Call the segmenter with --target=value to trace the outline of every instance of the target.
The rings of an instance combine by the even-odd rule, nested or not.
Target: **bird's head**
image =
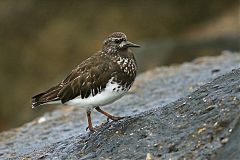
[[[108,53],[113,53],[121,51],[126,50],[130,47],[140,47],[140,45],[135,44],[127,40],[127,36],[124,33],[120,32],[114,32],[114,33],[108,36],[107,39],[104,40],[103,45],[103,49],[102,47],[103,51],[104,51]]]

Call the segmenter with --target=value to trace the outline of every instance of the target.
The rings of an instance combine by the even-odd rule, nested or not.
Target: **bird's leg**
[[[125,118],[123,117],[119,117],[111,115],[108,113],[104,111],[99,107],[99,106],[95,108],[97,111],[105,115],[106,116],[110,119],[114,121],[115,121]]]
[[[90,130],[90,132],[95,132],[95,130],[92,125],[91,114],[91,109],[90,111],[88,108],[87,113],[88,127],[86,128]]]

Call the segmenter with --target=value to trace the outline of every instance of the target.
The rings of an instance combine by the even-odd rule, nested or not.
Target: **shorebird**
[[[74,69],[71,72],[66,78],[56,85],[52,87],[46,91],[36,95],[37,96],[32,97],[32,108],[46,104],[56,103],[60,103],[64,104],[77,106],[82,107],[86,109],[88,124],[88,129],[92,132],[96,131],[92,124],[91,115],[91,111],[94,109],[108,117],[110,119],[114,121],[124,118],[111,115],[100,108],[100,107],[111,103],[122,97],[130,88],[135,80],[137,68],[136,59],[135,61],[134,55],[130,48],[135,47],[140,47],[140,45],[135,44],[127,40],[127,36],[121,32],[115,32],[107,37],[103,42],[102,49],[85,60],[81,63]]]

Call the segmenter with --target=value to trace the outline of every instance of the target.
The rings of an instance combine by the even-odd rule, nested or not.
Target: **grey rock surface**
[[[18,128],[8,131],[0,133],[0,159],[16,158],[23,159],[91,159],[146,159],[146,156],[155,158],[168,159],[179,159],[183,158],[192,159],[213,159],[228,156],[234,158],[239,158],[239,139],[240,85],[240,55],[235,53],[225,53],[218,57],[209,57],[199,58],[190,63],[185,63],[181,65],[166,67],[161,67],[142,74],[138,76],[133,88],[132,93],[127,95],[118,101],[103,108],[113,114],[124,116],[129,115],[129,117],[117,122],[111,122],[105,123],[98,132],[91,134],[85,131],[86,124],[85,112],[80,108],[68,106],[64,106],[55,111],[46,114],[41,117]],[[97,113],[93,113],[94,124],[100,124],[107,120]]]

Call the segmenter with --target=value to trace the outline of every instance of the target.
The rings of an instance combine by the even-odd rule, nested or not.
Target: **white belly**
[[[117,83],[111,84],[109,81],[105,89],[101,92],[97,94],[94,96],[92,96],[92,94],[87,98],[82,99],[81,96],[79,96],[67,102],[66,103],[66,104],[71,105],[87,108],[91,108],[99,106],[103,106],[107,104],[111,103],[120,98],[126,93],[126,89],[125,92]]]

